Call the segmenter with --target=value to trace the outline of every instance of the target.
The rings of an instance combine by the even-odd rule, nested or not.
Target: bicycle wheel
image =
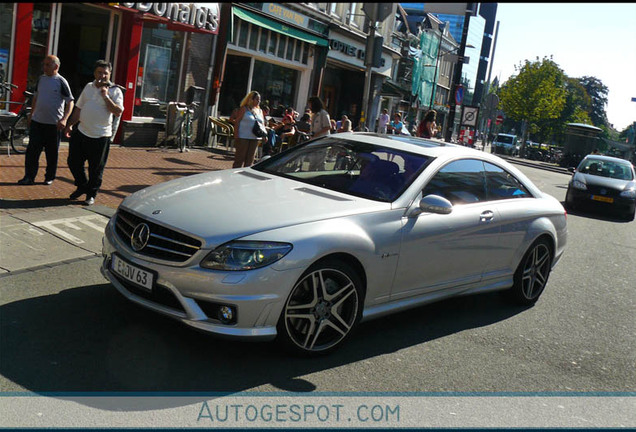
[[[14,124],[10,131],[10,144],[15,153],[21,154],[25,154],[29,141],[29,128],[26,115],[21,115]]]

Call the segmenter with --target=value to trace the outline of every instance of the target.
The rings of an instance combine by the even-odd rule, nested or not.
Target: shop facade
[[[93,65],[97,59],[106,59],[114,65],[110,80],[124,88],[124,112],[116,142],[133,145],[155,145],[165,124],[167,103],[171,101],[185,101],[186,91],[191,85],[201,88],[206,92],[209,87],[219,25],[219,4],[215,3],[5,3],[0,6],[0,22],[2,29],[0,40],[0,59],[6,80],[18,85],[11,99],[20,102],[24,90],[33,90],[41,73],[41,60],[50,53],[58,56],[61,62],[60,73],[68,80],[74,95],[78,97],[84,86],[93,79]],[[207,117],[208,107],[206,94],[197,94],[201,105],[197,113],[200,118]]]
[[[270,116],[282,117],[284,108],[290,106],[301,113],[305,110],[308,98],[317,85],[328,47],[326,34],[328,27],[314,19],[275,3],[250,3],[241,5],[223,4],[222,7],[231,9],[222,16],[231,15],[230,26],[227,31],[226,53],[222,67],[219,100],[216,106],[216,115],[225,117],[230,116],[232,111],[239,106],[245,95],[252,90],[257,91],[261,94],[261,105],[267,105],[270,109]]]

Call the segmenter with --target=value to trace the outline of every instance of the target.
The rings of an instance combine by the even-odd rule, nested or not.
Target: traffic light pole
[[[466,9],[462,33],[462,37],[458,54],[458,60],[455,66],[453,83],[450,95],[450,104],[447,129],[445,132],[445,142],[451,142],[452,134],[454,127],[456,108],[456,99],[455,94],[461,82],[462,69],[464,60],[465,50],[467,42],[468,29],[470,18],[472,14],[472,3],[466,3]]]
[[[368,130],[369,121],[368,120],[368,108],[369,104],[373,65],[371,63],[372,50],[376,27],[373,21],[369,19],[369,32],[367,38],[367,42],[365,56],[366,69],[365,74],[365,78],[361,111],[361,115],[359,129],[360,131],[364,131]]]

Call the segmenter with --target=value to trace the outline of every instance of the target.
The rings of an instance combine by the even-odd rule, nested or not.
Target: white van
[[[491,148],[491,152],[495,153],[508,155],[513,156],[518,156],[518,151],[517,136],[515,135],[503,133],[499,133],[496,137],[492,143]]]

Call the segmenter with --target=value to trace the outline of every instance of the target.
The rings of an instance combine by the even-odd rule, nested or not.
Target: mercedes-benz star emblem
[[[136,251],[140,251],[147,245],[150,235],[150,229],[148,225],[144,223],[139,223],[135,228],[131,236],[131,244],[132,248]]]

